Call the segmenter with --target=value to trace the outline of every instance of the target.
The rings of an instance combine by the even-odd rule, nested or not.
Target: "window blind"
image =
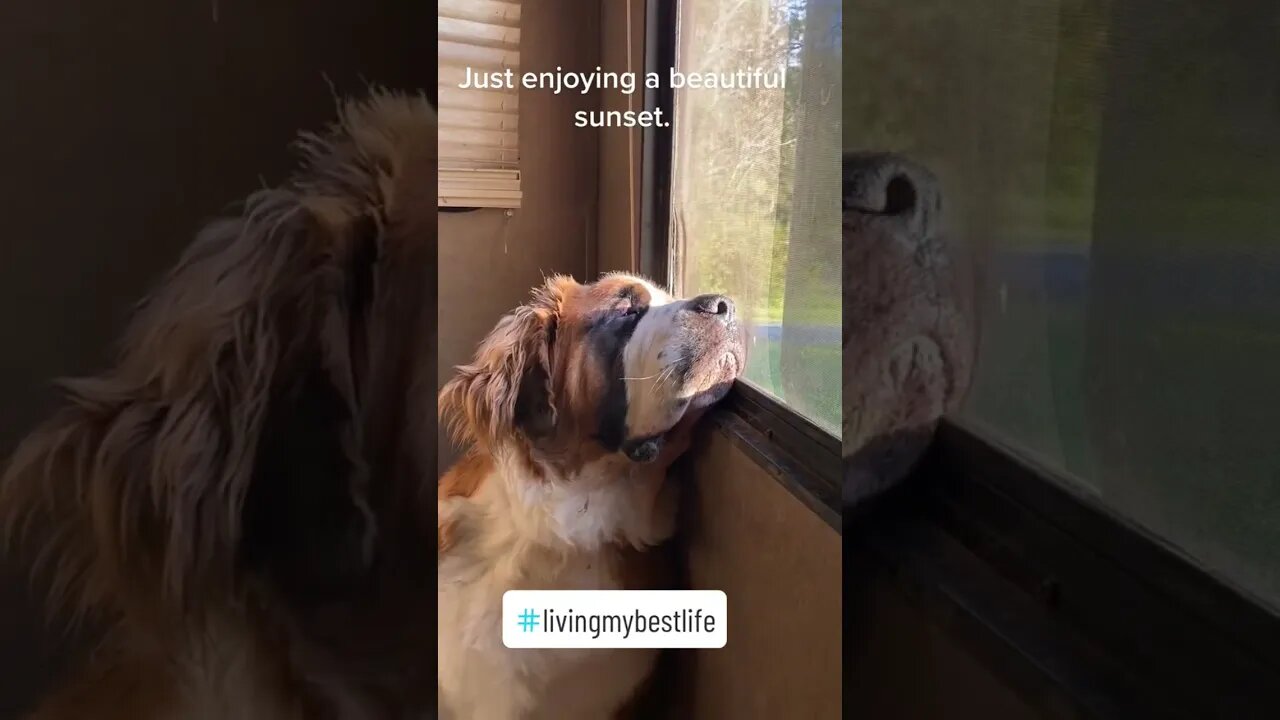
[[[513,78],[519,78],[520,0],[438,0],[438,79],[439,157],[438,206],[519,208],[521,199],[518,138],[518,91],[514,89],[489,90],[457,87],[466,80],[468,67],[475,73],[498,72],[511,69]]]

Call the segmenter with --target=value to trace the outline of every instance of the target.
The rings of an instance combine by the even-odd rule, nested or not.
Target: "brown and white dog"
[[[435,475],[436,118],[425,98],[382,93],[346,105],[331,131],[302,138],[303,164],[289,182],[251,197],[242,215],[207,226],[156,291],[139,307],[113,367],[95,377],[67,382],[65,406],[20,445],[0,482],[0,528],[10,545],[26,551],[50,589],[47,604],[102,629],[95,651],[72,680],[35,710],[39,720],[342,720],[431,717],[435,704],[430,654],[435,629],[425,609],[432,600],[429,478]]]
[[[591,719],[616,717],[650,672],[657,653],[647,650],[509,649],[503,645],[501,627],[502,594],[509,589],[635,589],[655,586],[656,576],[646,573],[647,550],[669,538],[674,529],[677,488],[665,479],[667,466],[689,446],[691,425],[723,395],[744,367],[744,342],[731,299],[717,294],[678,300],[642,278],[614,273],[586,286],[559,276],[534,291],[532,301],[504,317],[481,344],[474,358],[439,393],[440,410],[459,440],[470,447],[467,457],[442,477],[439,488],[438,667],[442,715],[453,720]]]

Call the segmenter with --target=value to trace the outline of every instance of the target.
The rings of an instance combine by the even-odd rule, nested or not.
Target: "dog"
[[[438,494],[438,667],[442,717],[469,720],[539,719],[574,720],[619,717],[650,673],[657,651],[634,649],[507,649],[501,641],[502,594],[509,589],[657,589],[664,581],[660,559],[647,550],[669,538],[675,529],[678,486],[666,480],[668,466],[690,446],[692,425],[723,396],[744,368],[744,342],[733,301],[719,294],[676,300],[644,278],[614,273],[584,286],[567,277],[553,277],[534,292],[531,301],[502,318],[480,345],[472,363],[461,367],[439,392],[439,413],[468,454],[441,478]]]
[[[96,377],[66,381],[64,407],[20,444],[0,480],[0,525],[8,548],[31,560],[53,612],[95,632],[96,649],[68,681],[29,716],[36,719],[341,720],[430,717],[436,705],[429,651],[436,631],[423,607],[431,602],[428,476],[435,476],[436,115],[426,98],[376,90],[366,99],[341,102],[339,121],[325,132],[300,137],[302,161],[292,180],[249,197],[242,214],[206,226],[153,294],[138,307],[113,367]]]

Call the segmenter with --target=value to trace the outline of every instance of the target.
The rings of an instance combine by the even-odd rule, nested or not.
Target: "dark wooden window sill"
[[[726,436],[793,495],[839,533],[842,529],[840,498],[840,443],[838,438],[823,430],[770,396],[740,381],[710,419]]]
[[[944,423],[924,461],[904,484],[847,514],[844,538],[846,613],[856,613],[859,592],[871,574],[889,578],[914,603],[1036,707],[1072,708],[1075,714],[1092,717],[1280,717],[1280,617],[1226,584],[1176,550],[1044,470],[1019,460],[1014,453],[952,423]],[[857,657],[858,630],[846,616],[846,657]],[[856,659],[847,661],[846,677],[857,676]]]

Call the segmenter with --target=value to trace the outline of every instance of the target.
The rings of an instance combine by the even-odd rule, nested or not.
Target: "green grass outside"
[[[784,312],[783,292],[772,293],[765,304],[758,305],[751,309],[747,317],[754,323],[762,325],[777,325],[782,323],[785,317],[788,322],[809,325],[821,325],[840,326],[842,317],[842,309],[839,289],[833,289],[829,295],[822,295],[801,300],[787,317]]]
[[[841,409],[841,352],[839,346],[815,345],[799,349],[799,363],[809,381],[799,386],[807,389],[800,392],[788,392],[787,387],[792,384],[784,381],[781,369],[781,342],[758,343],[749,352],[745,378],[766,391],[776,396],[826,430],[838,435],[840,431]]]

